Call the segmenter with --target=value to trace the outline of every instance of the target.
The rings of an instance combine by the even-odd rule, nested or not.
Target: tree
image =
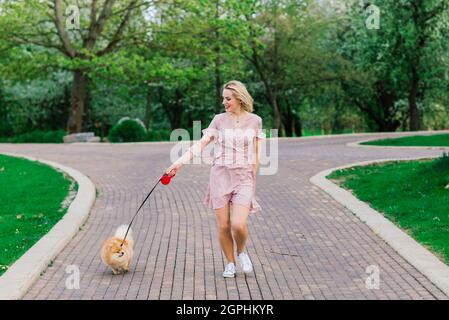
[[[295,130],[297,135],[302,134],[295,129],[300,121],[297,108],[303,91],[307,90],[306,86],[312,86],[319,82],[333,80],[326,71],[326,64],[328,56],[316,45],[326,27],[326,22],[315,2],[306,0],[301,1],[279,0],[262,1],[258,0],[245,0],[236,2],[232,1],[227,2],[227,12],[229,21],[234,27],[234,32],[224,36],[225,41],[239,50],[241,54],[253,67],[263,85],[267,101],[272,109],[274,121],[274,127],[278,129],[281,136],[286,132],[289,137]]]
[[[151,27],[152,33],[152,42],[141,43],[142,54],[148,60],[152,60],[155,55],[162,61],[151,70],[159,70],[158,77],[150,77],[143,71],[146,79],[152,79],[151,84],[152,89],[148,96],[155,102],[159,103],[170,121],[172,129],[191,124],[195,116],[204,119],[203,115],[211,111],[217,113],[222,112],[222,87],[225,79],[240,77],[244,75],[245,66],[242,59],[234,49],[222,42],[222,34],[226,34],[229,26],[221,13],[222,11],[223,1],[190,1],[167,3],[155,8],[157,24]]]
[[[71,107],[66,130],[71,133],[83,130],[83,115],[86,111],[86,100],[90,73],[103,64],[103,57],[107,62],[107,56],[127,46],[132,40],[139,36],[143,37],[142,31],[144,22],[143,11],[151,6],[151,2],[142,0],[94,0],[74,1],[70,4],[61,0],[41,1],[26,0],[2,3],[1,8],[3,12],[0,27],[3,31],[0,37],[12,46],[25,46],[30,44],[51,50],[56,64],[73,72],[73,78],[71,94]]]
[[[447,42],[442,31],[447,29],[447,1],[443,0],[427,1],[391,1],[382,1],[380,9],[380,29],[371,29],[365,26],[369,2],[359,1],[350,2],[340,25],[338,38],[341,46],[340,53],[354,71],[344,78],[342,85],[347,94],[349,100],[368,116],[377,125],[377,129],[381,131],[395,131],[404,119],[408,119],[410,130],[417,130],[421,128],[421,115],[418,106],[423,104],[426,97],[425,93],[437,90],[447,85],[447,81],[442,81],[447,64],[443,62],[448,57]],[[404,104],[407,104],[407,113],[404,112]]]
[[[447,43],[447,38],[443,37],[441,32],[446,32],[447,36],[449,2],[445,0],[410,0],[408,1],[392,1],[392,7],[395,13],[396,23],[400,23],[405,40],[403,48],[409,76],[408,95],[410,126],[410,130],[419,130],[422,126],[422,118],[417,105],[423,103],[426,91],[432,88],[431,82],[434,75],[443,75],[442,64],[436,56],[441,55],[447,55],[448,50]],[[442,45],[443,41],[447,45]]]

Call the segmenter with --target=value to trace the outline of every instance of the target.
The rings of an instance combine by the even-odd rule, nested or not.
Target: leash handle
[[[140,210],[143,206],[146,201],[154,190],[160,181],[161,182],[166,186],[175,175],[171,176],[170,176],[165,173],[164,173],[162,177],[160,178],[159,179],[151,190],[147,195],[140,206],[130,222],[126,232],[123,240],[120,246],[122,247],[126,239],[127,235],[134,220]]]

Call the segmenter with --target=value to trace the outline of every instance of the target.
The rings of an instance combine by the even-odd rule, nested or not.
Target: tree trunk
[[[172,129],[174,129],[181,128],[182,124],[183,104],[183,99],[184,97],[182,91],[178,88],[176,88],[175,93],[175,99],[173,116]]]
[[[400,125],[400,121],[396,120],[392,121],[383,121],[379,123],[378,122],[380,132],[395,132]]]
[[[381,132],[392,132],[396,131],[401,124],[399,120],[390,118],[386,118],[378,115],[370,105],[364,105],[361,101],[354,100],[357,107],[363,112],[364,112],[369,119],[371,124],[370,130],[377,130]]]
[[[83,116],[85,111],[86,95],[87,91],[88,77],[80,70],[75,70],[73,78],[71,98],[71,106],[68,118],[67,129],[68,133],[78,133],[82,131],[83,125]]]
[[[278,131],[278,136],[282,136],[283,127],[281,118],[281,114],[276,93],[275,93],[266,79],[264,74],[260,72],[259,73],[265,86],[267,97],[269,103],[272,108],[274,116],[274,125],[275,127]]]
[[[153,120],[152,99],[152,88],[149,86],[147,86],[146,99],[146,105],[145,109],[144,124],[149,131],[152,126]]]
[[[302,123],[298,111],[293,109],[292,104],[290,98],[286,97],[285,99],[288,110],[290,114],[291,120],[292,132],[291,136],[293,136],[293,132],[297,138],[302,136]]]
[[[281,119],[281,115],[278,103],[277,102],[277,94],[276,85],[271,86],[269,81],[267,72],[261,65],[259,61],[259,57],[256,50],[253,45],[252,59],[251,60],[263,83],[264,84],[268,101],[273,110],[274,116],[274,122],[275,127],[278,131],[278,136],[283,136],[282,131],[283,133],[283,128]]]
[[[259,72],[260,75],[265,86],[267,96],[268,100],[269,103],[272,108],[274,115],[274,125],[275,127],[278,131],[278,136],[280,137],[284,135],[282,135],[283,129],[283,127],[281,119],[281,114],[278,102],[277,101],[277,96],[266,80],[265,75]]]
[[[68,120],[71,108],[71,98],[70,85],[68,84],[64,86],[64,102],[63,118],[61,123],[59,124],[61,128],[65,126],[68,122]]]
[[[380,131],[385,132],[393,132],[397,130],[401,125],[400,121],[395,117],[397,117],[394,105],[397,99],[397,96],[395,92],[387,92],[382,83],[378,86],[378,96],[379,102],[382,108],[383,115],[381,118],[380,127]]]
[[[273,104],[272,105],[274,110],[275,122],[275,126],[277,130],[278,128],[278,134],[280,137],[284,136],[283,131],[283,127],[281,119],[281,115],[278,103],[276,98],[275,97],[272,101]]]
[[[344,130],[344,125],[342,121],[342,115],[344,111],[344,106],[341,102],[337,102],[335,112],[335,114],[332,120],[332,127],[331,132],[334,134],[339,134],[343,132]]]
[[[409,105],[409,127],[410,131],[416,131],[421,129],[420,120],[420,116],[419,111],[417,105],[419,78],[416,68],[412,65],[412,78],[410,90],[408,99]]]
[[[301,119],[299,115],[299,112],[294,112],[296,113],[293,113],[295,125],[294,128],[295,135],[298,137],[301,137],[302,135],[302,123]]]
[[[286,97],[285,102],[286,108],[284,125],[286,137],[291,137],[293,136],[294,124],[295,126],[294,119],[291,105],[289,102],[287,98]]]
[[[173,130],[182,127],[183,103],[183,99],[184,97],[182,91],[178,88],[176,88],[174,93],[175,95],[174,99],[170,99],[169,94],[171,93],[166,90],[165,91],[163,86],[159,86],[159,96],[162,107],[166,113],[168,117],[170,122],[171,130]],[[164,94],[168,96],[164,98]]]

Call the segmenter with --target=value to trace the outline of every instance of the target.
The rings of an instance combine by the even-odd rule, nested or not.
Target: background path
[[[258,176],[257,197],[263,209],[261,213],[250,216],[249,224],[250,236],[247,249],[254,265],[254,274],[246,276],[240,271],[235,279],[222,279],[224,259],[218,244],[214,213],[202,204],[207,186],[209,169],[207,165],[185,165],[169,186],[158,186],[134,222],[135,256],[130,273],[114,277],[100,259],[100,248],[103,241],[113,233],[118,225],[128,222],[149,190],[170,163],[169,158],[171,144],[134,144],[124,145],[0,144],[0,152],[14,152],[57,162],[74,168],[86,174],[97,187],[99,195],[86,224],[29,291],[24,299],[448,299],[445,295],[350,212],[310,182],[309,178],[324,169],[360,161],[394,157],[412,157],[442,154],[442,150],[409,149],[357,148],[346,147],[346,143],[375,136],[347,136],[311,139],[279,139],[279,170],[275,176]],[[66,267],[74,264],[80,269],[80,289],[66,289]],[[380,268],[380,286],[378,290],[366,288],[367,268],[370,264]]]

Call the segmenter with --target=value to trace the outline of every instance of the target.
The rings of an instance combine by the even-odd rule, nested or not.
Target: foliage
[[[29,132],[7,138],[0,138],[0,142],[19,143],[63,143],[63,138],[67,133],[63,130],[49,131],[45,132],[45,131],[36,130],[36,131]]]
[[[171,130],[166,130],[162,129],[160,130],[148,130],[146,138],[146,141],[170,141]]]
[[[265,127],[280,129],[279,135],[300,136],[303,132],[386,131],[405,130],[410,127],[410,107],[414,100],[419,112],[419,119],[425,129],[443,129],[449,127],[449,41],[449,12],[444,0],[381,1],[377,4],[380,9],[380,29],[367,29],[366,24],[368,1],[350,0],[338,8],[331,6],[340,1],[286,0],[225,0],[148,1],[140,0],[106,1],[21,0],[0,2],[0,136],[15,136],[29,131],[67,129],[74,111],[83,108],[81,129],[105,137],[123,114],[142,119],[146,127],[156,132],[191,127],[194,120],[208,122],[213,114],[223,112],[221,92],[224,83],[235,78],[244,82],[255,100],[255,112],[263,118]],[[80,9],[80,29],[65,28],[67,35],[60,32],[61,21],[55,18],[55,3],[60,3],[63,13],[68,5],[79,5]],[[85,94],[79,88],[80,82],[87,88]],[[412,100],[412,83],[417,89]],[[105,19],[100,21],[102,11]]]
[[[449,6],[447,0],[433,0],[425,1],[415,0],[399,1],[387,0],[378,4],[380,11],[380,29],[370,29],[365,26],[368,2],[355,0],[348,2],[346,14],[342,16],[342,22],[338,29],[341,55],[347,60],[352,71],[343,79],[342,84],[350,103],[361,110],[374,124],[373,129],[384,131],[394,131],[400,126],[414,130],[422,126],[424,112],[432,114],[431,110],[445,99],[449,82],[447,71],[449,60],[447,43]]]
[[[449,168],[449,152],[443,152],[442,156],[439,159],[439,163],[444,167]]]
[[[15,83],[3,81],[3,91],[0,82],[0,109],[3,113],[0,117],[0,136],[9,136],[18,135],[35,130],[57,130],[65,127],[65,121],[68,111],[67,109],[70,97],[69,88],[71,81],[69,74],[61,72],[27,82],[19,82]]]
[[[144,127],[137,121],[133,119],[126,119],[116,124],[110,131],[107,139],[111,142],[134,142],[145,141],[146,137],[146,131]]]

